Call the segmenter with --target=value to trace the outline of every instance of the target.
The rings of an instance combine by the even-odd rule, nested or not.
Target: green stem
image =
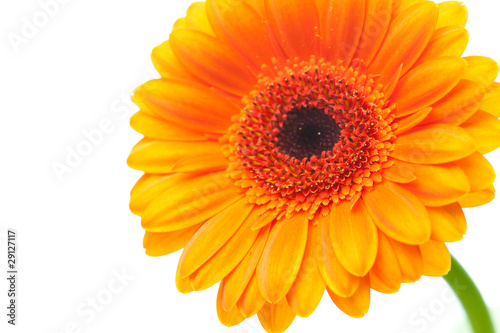
[[[492,320],[484,300],[475,284],[465,270],[453,256],[451,256],[452,261],[451,270],[444,278],[459,299],[470,321],[474,333],[495,333]]]

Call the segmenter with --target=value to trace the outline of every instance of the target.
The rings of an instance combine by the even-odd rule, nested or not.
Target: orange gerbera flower
[[[416,282],[422,275],[443,276],[450,270],[450,256],[444,242],[460,241],[467,228],[462,208],[483,205],[493,199],[495,172],[483,154],[500,147],[500,85],[494,82],[500,68],[488,57],[461,57],[468,41],[466,8],[458,1],[439,3],[414,0],[209,0],[192,4],[185,17],[176,21],[169,40],[153,50],[152,60],[162,78],[145,83],[136,90],[133,99],[141,110],[132,117],[131,126],[146,137],[132,149],[128,162],[131,167],[146,172],[131,192],[130,210],[143,218],[145,252],[152,256],[165,255],[184,248],[177,271],[177,287],[182,293],[205,289],[220,281],[217,308],[221,323],[230,326],[256,314],[267,332],[284,332],[296,315],[306,317],[313,312],[326,290],[335,304],[348,315],[361,318],[368,310],[371,289],[386,293],[397,292],[402,282]]]

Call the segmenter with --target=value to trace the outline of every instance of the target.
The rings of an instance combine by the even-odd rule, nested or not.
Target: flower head
[[[176,21],[169,40],[154,49],[152,59],[162,78],[145,83],[136,90],[133,99],[141,110],[132,117],[131,126],[145,136],[133,149],[128,160],[130,167],[146,172],[131,191],[131,210],[142,218],[146,253],[153,256],[165,255],[184,248],[177,270],[177,287],[183,293],[207,288],[221,281],[216,306],[221,323],[232,326],[256,314],[267,332],[284,332],[296,315],[306,317],[314,311],[325,291],[343,312],[359,318],[368,312],[371,288],[384,293],[395,293],[403,282],[416,282],[422,275],[443,276],[450,268],[450,258],[445,242],[460,241],[467,228],[462,208],[482,205],[494,199],[494,169],[482,155],[500,146],[500,85],[494,82],[500,67],[487,57],[462,57],[469,37],[465,28],[467,9],[458,1],[443,2],[391,0],[209,0],[192,4],[185,17]]]

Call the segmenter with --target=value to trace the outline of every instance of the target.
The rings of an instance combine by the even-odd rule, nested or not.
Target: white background
[[[5,234],[8,227],[18,231],[19,269],[18,325],[14,328],[6,324],[7,286],[4,273],[0,273],[0,331],[53,333],[72,332],[263,332],[254,318],[237,328],[225,328],[218,321],[215,308],[216,286],[204,292],[182,295],[176,291],[174,279],[179,252],[166,257],[151,258],[143,254],[141,220],[128,211],[129,191],[141,173],[127,168],[126,159],[131,148],[141,137],[128,126],[128,118],[136,109],[127,99],[136,86],[156,75],[150,62],[150,49],[167,39],[174,20],[184,15],[190,0],[69,0],[16,50],[9,41],[8,33],[22,35],[22,27],[42,10],[39,2],[34,0],[12,1],[1,0],[0,9],[0,82],[1,100],[0,137],[1,151],[0,174],[0,271],[6,272],[6,254]],[[441,278],[424,278],[417,283],[405,286],[395,296],[373,293],[371,310],[364,319],[351,319],[336,309],[327,294],[311,318],[295,320],[288,332],[386,332],[391,333],[452,332],[465,318],[457,301],[448,302],[449,290]],[[467,211],[469,229],[464,241],[449,246],[452,252],[468,270],[477,283],[490,307],[500,309],[499,261],[500,247],[500,199],[488,205]],[[486,55],[500,61],[500,45],[498,41],[500,3],[496,0],[467,0],[470,16],[468,27],[472,37],[466,55]],[[74,149],[86,139],[83,132],[98,129],[102,121],[108,119],[112,128],[81,162],[59,181],[51,165],[55,162],[64,163],[69,149]],[[487,155],[493,165],[500,171],[500,151]],[[121,284],[114,276],[124,271],[129,279]],[[93,310],[87,303],[97,297],[99,311]],[[430,308],[432,316],[427,319],[418,311]]]

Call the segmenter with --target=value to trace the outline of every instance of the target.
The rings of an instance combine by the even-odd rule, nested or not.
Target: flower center
[[[277,140],[276,145],[281,153],[294,157],[299,160],[306,158],[308,159],[314,156],[321,156],[322,152],[327,151],[331,151],[340,138],[340,129],[333,117],[327,114],[322,110],[312,107],[304,107],[306,108],[294,109],[286,114],[286,118],[277,136]]]
[[[393,161],[388,157],[394,148],[396,137],[393,132],[397,125],[393,122],[395,105],[390,105],[384,98],[384,87],[375,84],[374,77],[366,73],[366,68],[361,61],[356,61],[347,69],[340,62],[334,64],[312,58],[308,61],[287,61],[286,66],[264,67],[254,91],[250,92],[243,100],[245,106],[221,141],[223,152],[229,161],[228,174],[245,193],[248,201],[264,206],[262,211],[272,210],[278,214],[278,219],[284,216],[288,217],[300,211],[307,211],[311,219],[318,211],[326,214],[330,207],[344,200],[355,201],[360,198],[362,191],[369,191],[382,180],[382,169],[392,167]]]

